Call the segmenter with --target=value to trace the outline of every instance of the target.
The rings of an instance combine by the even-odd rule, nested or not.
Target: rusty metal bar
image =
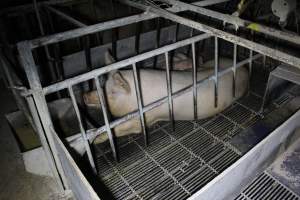
[[[139,112],[141,125],[142,130],[144,137],[145,146],[149,145],[148,144],[148,136],[146,128],[144,115],[143,110],[142,98],[141,93],[141,89],[139,83],[137,71],[136,65],[135,62],[132,66],[133,70],[134,80],[135,87],[137,100]]]

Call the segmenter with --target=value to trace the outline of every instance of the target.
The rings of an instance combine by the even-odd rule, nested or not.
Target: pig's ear
[[[121,71],[114,71],[112,75],[112,76],[114,83],[115,84],[121,88],[127,93],[130,93],[130,87],[128,83],[124,78],[120,72]]]
[[[111,64],[115,62],[115,60],[112,55],[111,55],[109,51],[106,51],[105,54],[105,64],[107,65]]]

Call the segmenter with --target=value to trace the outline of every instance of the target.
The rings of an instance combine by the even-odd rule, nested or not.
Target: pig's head
[[[115,70],[109,73],[105,83],[105,90],[107,98],[108,103],[111,110],[112,108],[111,107],[117,99],[123,99],[130,95],[131,91],[130,85],[129,84],[123,76],[121,71]],[[98,95],[97,90],[93,90],[95,91],[88,92],[82,95],[85,103],[88,107],[94,107],[99,108],[101,107]],[[108,65],[116,61],[114,59],[109,52],[105,52],[105,64]]]

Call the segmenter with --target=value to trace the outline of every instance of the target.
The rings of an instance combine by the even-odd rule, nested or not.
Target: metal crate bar
[[[127,114],[126,116],[125,116],[114,121],[110,123],[110,128],[113,128],[120,124],[125,122],[132,118],[139,117],[139,113],[138,111]],[[87,136],[91,142],[93,139],[102,133],[106,131],[106,127],[102,125],[102,127],[95,129],[91,129],[87,131]],[[144,113],[153,109],[159,106],[168,101],[168,97],[165,97],[161,99],[144,107],[143,109],[143,113]],[[173,95],[172,93],[173,99],[193,90],[193,85],[190,85],[183,89],[173,93]],[[197,82],[197,87],[211,80],[214,80],[214,76],[211,76],[207,78]],[[218,75],[220,77],[228,73],[232,72],[232,67],[226,69],[219,72]],[[249,63],[249,59],[245,59],[247,60],[242,61],[237,64],[237,68],[238,68],[248,63]],[[73,137],[73,139],[68,141],[71,143],[76,143],[81,139],[77,137]],[[259,54],[255,54],[257,55],[253,56],[253,60],[255,60],[261,57],[261,55]]]
[[[72,101],[73,107],[75,111],[79,125],[83,141],[84,141],[84,145],[88,156],[89,162],[92,168],[94,173],[97,174],[97,173],[94,160],[93,157],[90,147],[89,142],[86,135],[86,132],[82,123],[82,119],[81,116],[76,100],[72,86],[71,85],[68,89],[69,93],[70,96]]]
[[[204,8],[200,7],[177,0],[162,0],[162,2],[165,2],[171,4],[171,5],[181,7],[188,10],[207,16],[223,21],[225,23],[230,23],[236,26],[236,28],[241,27],[247,28],[252,30],[258,32],[283,40],[296,44],[300,45],[300,38],[297,34],[289,32],[285,32],[269,27],[260,24],[245,20],[233,15],[225,14],[211,10]]]
[[[107,133],[109,140],[110,144],[115,160],[118,160],[118,156],[116,147],[112,132],[110,124],[109,124],[107,104],[106,101],[102,87],[100,85],[98,76],[97,78],[96,76],[95,81],[96,87],[102,110],[105,123],[105,129],[107,132]]]
[[[236,96],[236,71],[237,55],[237,44],[234,44],[233,57],[233,95],[232,93],[234,99]],[[249,80],[250,78],[252,76],[249,76]]]
[[[31,40],[30,43],[31,43],[30,47],[32,48],[36,48],[42,46],[67,40],[72,39],[86,35],[119,27],[147,20],[153,19],[159,17],[158,15],[151,13],[146,12],[144,13],[135,15],[127,17],[117,19],[105,22],[100,23],[86,27],[79,28],[74,30],[67,31],[60,33],[55,34]],[[229,0],[206,0],[202,1],[199,1],[194,3],[194,5],[199,6],[209,6],[214,4],[221,3],[229,1]],[[174,12],[179,12],[184,11],[187,9],[177,8],[172,8],[174,7],[168,9],[169,11]]]
[[[57,83],[48,86],[43,88],[44,95],[49,94],[66,88],[70,85],[79,84],[77,83],[83,82],[106,73],[110,72],[110,71],[119,69],[133,64],[147,59],[164,53],[190,44],[194,42],[195,42],[209,38],[212,35],[208,34],[203,34],[197,36],[180,41],[179,42],[164,46],[160,48],[144,53],[123,60],[118,62],[113,63],[105,67],[100,68],[96,69],[93,70],[84,74],[73,77]],[[28,94],[26,95],[30,94],[30,90]]]
[[[170,71],[169,60],[169,56],[168,52],[165,53],[166,69],[166,73],[167,87],[168,99],[169,113],[172,129],[173,130],[175,129],[174,122],[174,117],[173,104],[172,91],[172,87]]]
[[[154,13],[160,16],[173,21],[204,32],[211,34],[217,37],[246,48],[254,50],[262,54],[283,62],[294,66],[300,69],[300,58],[291,55],[282,51],[277,50],[257,43],[249,40],[221,30],[212,27],[183,17],[179,16],[175,14],[148,4],[143,4],[139,2],[128,0],[118,0],[124,3],[142,10]]]
[[[193,74],[192,72],[193,80],[193,100],[194,108],[193,106],[194,110],[194,119],[196,120],[198,119],[197,108],[197,67],[196,58],[195,43],[192,43],[192,54],[193,70]]]
[[[215,107],[218,107],[218,78],[219,62],[219,51],[218,38],[216,37],[215,36],[214,41],[215,46],[214,47],[215,49],[214,54],[215,52],[214,57],[215,61],[214,66],[214,103]]]
[[[144,136],[144,140],[146,147],[148,144],[148,137],[145,122],[143,110],[142,98],[141,93],[138,77],[136,66],[135,62],[132,66],[133,68],[134,82],[135,86],[136,94],[138,105],[139,112],[141,125],[143,134]]]

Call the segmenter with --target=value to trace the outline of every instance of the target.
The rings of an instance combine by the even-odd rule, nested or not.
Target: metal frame
[[[40,117],[41,129],[44,129],[45,137],[49,145],[49,154],[55,164],[54,168],[58,170],[57,177],[58,180],[62,179],[62,188],[68,188],[68,182],[65,177],[65,173],[62,167],[59,157],[59,153],[53,137],[52,122],[49,113],[45,96],[52,93],[68,88],[69,90],[79,123],[82,134],[82,138],[76,137],[72,140],[67,140],[71,143],[84,142],[91,166],[96,171],[89,144],[94,138],[102,133],[107,132],[114,157],[118,160],[117,148],[114,141],[112,130],[116,126],[133,118],[140,117],[146,145],[147,145],[147,133],[145,125],[144,113],[168,102],[169,106],[171,122],[173,120],[172,98],[173,99],[190,91],[193,91],[194,104],[196,107],[197,99],[197,87],[211,80],[215,81],[215,106],[217,106],[218,100],[218,78],[230,72],[236,72],[237,68],[249,63],[251,69],[252,61],[262,57],[259,54],[253,55],[253,50],[263,54],[295,66],[300,68],[300,59],[282,52],[256,43],[234,35],[202,24],[176,15],[169,11],[177,12],[189,9],[187,8],[178,9],[174,7],[170,8],[168,12],[155,7],[128,0],[120,0],[130,5],[148,11],[145,13],[136,15],[106,22],[90,26],[85,26],[65,16],[66,19],[82,27],[77,29],[39,38],[29,41],[24,41],[17,44],[20,57],[20,61],[24,68],[31,88],[23,94],[26,96],[32,96],[34,102],[36,106],[37,115]],[[85,36],[109,29],[154,18],[159,16],[163,17],[184,25],[206,32],[206,33],[155,49],[109,65],[105,67],[93,70],[84,74],[76,76],[42,88],[32,53],[32,50],[38,47],[45,46],[71,39]],[[109,122],[107,108],[102,88],[99,83],[99,76],[114,70],[123,68],[132,64],[138,103],[138,111],[133,112],[113,122]],[[165,54],[167,69],[167,74],[168,96],[161,99],[146,106],[143,106],[140,94],[139,82],[137,74],[136,63],[161,54]],[[72,88],[75,85],[88,80],[94,80],[96,84],[97,89],[100,99],[105,120],[105,126],[95,129],[85,130],[82,124],[80,114]],[[192,45],[193,69],[193,84],[179,91],[172,93],[171,82],[171,77],[169,71],[169,59],[168,52],[187,45]],[[211,37],[215,37],[215,74],[201,81],[197,81],[196,68],[195,43]],[[219,38],[232,42],[235,46],[234,55],[237,51],[237,45],[250,49],[250,58],[237,63],[235,55],[234,56],[234,62],[232,67],[221,71],[218,70],[218,40]],[[198,5],[208,5],[208,1],[202,1],[195,4]],[[194,111],[195,119],[197,116],[197,108],[194,106]],[[42,145],[48,146],[46,143]]]

